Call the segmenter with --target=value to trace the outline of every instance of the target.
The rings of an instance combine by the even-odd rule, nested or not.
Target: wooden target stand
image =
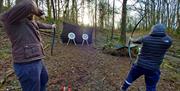
[[[83,34],[82,37],[83,41],[82,42],[82,47],[84,44],[84,42],[88,43],[86,44],[89,45],[88,40],[89,36],[87,34]]]
[[[77,45],[75,41],[76,36],[75,33],[71,32],[69,33],[68,34],[68,40],[67,45],[69,45],[70,41],[73,41],[74,44]],[[88,41],[89,37],[88,34],[82,34],[82,40],[83,38],[82,45],[83,46],[86,41],[87,46],[88,45],[89,45]]]
[[[75,45],[76,45],[75,39],[76,37],[75,33],[71,32],[69,33],[68,34],[68,40],[67,44],[68,46],[71,40],[72,40]]]

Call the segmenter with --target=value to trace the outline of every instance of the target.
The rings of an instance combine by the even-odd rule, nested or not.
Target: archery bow
[[[53,52],[55,40],[56,29],[54,27],[53,32],[52,40],[51,47],[51,55],[53,55]],[[53,10],[53,15],[54,23],[56,19],[55,12],[54,1],[52,0],[51,1],[51,2]]]
[[[130,59],[130,64],[134,63],[133,62],[132,56],[131,53],[131,49],[130,44],[131,46],[131,40],[129,40],[128,43],[128,52]],[[130,36],[130,38],[132,38],[135,31],[137,27],[144,18],[146,16],[144,15],[138,22],[135,26]]]

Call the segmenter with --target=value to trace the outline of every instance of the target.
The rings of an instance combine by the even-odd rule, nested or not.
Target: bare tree
[[[3,8],[3,0],[0,0],[0,14],[2,12]]]
[[[51,11],[50,0],[46,0],[47,7],[48,19],[51,19],[52,15],[51,16]]]
[[[65,9],[63,13],[63,17],[64,21],[68,21],[69,19],[69,0],[65,0],[65,5],[66,3],[65,8]]]
[[[9,9],[11,7],[11,3],[10,0],[7,0],[8,6]]]
[[[78,15],[77,6],[77,0],[72,0],[71,15],[71,19],[73,23],[78,23],[77,18],[78,18],[77,13]]]
[[[99,4],[99,24],[101,29],[104,29],[104,24],[106,12],[106,5],[107,5],[105,1],[100,1]]]
[[[180,0],[178,0],[177,3],[177,30],[180,34],[180,6],[179,3],[180,5]]]
[[[122,16],[121,21],[122,19],[121,26],[121,38],[124,45],[126,42],[126,21],[127,9],[126,8],[127,0],[123,0],[123,2],[122,7],[123,5],[122,10]]]
[[[97,31],[97,0],[95,0],[95,10],[94,14],[95,12],[94,16],[95,16],[94,22],[95,32],[94,30],[95,40],[95,45],[96,43]]]
[[[115,0],[113,0],[113,15],[112,22],[113,24],[112,25],[111,38],[112,39],[113,39],[114,33],[114,19],[115,7]]]

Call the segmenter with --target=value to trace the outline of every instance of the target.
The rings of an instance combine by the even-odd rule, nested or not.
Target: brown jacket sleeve
[[[51,24],[47,24],[38,22],[36,22],[40,30],[41,29],[52,29],[52,25]]]
[[[26,18],[28,15],[33,14],[38,15],[36,16],[41,16],[40,11],[41,10],[37,8],[37,5],[33,2],[35,1],[30,0],[27,0],[23,1],[20,3],[16,5],[7,12],[6,15],[4,15],[3,19],[4,17],[6,21],[4,21],[10,24],[16,23],[17,22],[21,20],[22,19]]]

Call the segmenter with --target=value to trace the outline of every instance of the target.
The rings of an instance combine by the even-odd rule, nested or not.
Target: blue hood
[[[155,36],[164,36],[165,35],[165,31],[166,29],[165,25],[161,24],[157,24],[153,26],[151,30],[150,35]]]

